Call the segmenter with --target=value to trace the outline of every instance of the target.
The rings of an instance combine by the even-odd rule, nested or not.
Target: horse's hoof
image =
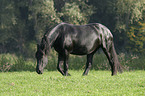
[[[68,73],[67,77],[68,76],[70,76],[72,75]]]
[[[62,76],[70,76],[72,75],[68,73],[64,75]]]
[[[89,74],[82,74],[82,76],[87,76]]]
[[[115,76],[117,75],[117,73],[113,73],[110,75]]]

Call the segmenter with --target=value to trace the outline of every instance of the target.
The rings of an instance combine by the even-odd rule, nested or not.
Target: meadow
[[[77,70],[79,71],[73,70],[69,70],[69,73],[73,76],[66,76],[68,77],[63,76],[57,71],[49,71],[45,70],[44,74],[40,75],[39,75],[35,72],[26,71],[18,72],[9,72],[3,73],[5,72],[0,73],[0,96],[145,96],[145,71],[135,71],[125,72],[121,74],[119,74],[115,76],[111,76],[111,72],[109,71],[98,71],[92,70],[90,71],[88,76],[82,76],[83,70]]]
[[[82,76],[85,67],[86,57],[84,56],[70,56],[69,63],[69,72],[72,76],[65,77],[60,74],[56,69],[57,59],[57,54],[53,51],[48,58],[49,61],[47,65],[43,74],[42,75],[38,75],[35,71],[36,65],[36,60],[34,59],[24,58],[20,56],[17,56],[13,54],[1,54],[0,57],[0,96],[145,96],[145,70],[144,72],[145,64],[145,56],[143,55],[126,54],[122,53],[118,55],[119,59],[120,62],[124,69],[124,73],[116,75],[117,76],[111,76],[111,74],[110,67],[106,58],[104,54],[100,53],[99,53],[94,56],[92,69],[90,71],[88,75],[89,76]]]

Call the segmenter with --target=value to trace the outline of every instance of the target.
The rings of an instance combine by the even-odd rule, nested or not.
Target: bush
[[[35,71],[36,67],[36,59],[26,59],[22,57],[18,57],[12,54],[1,54],[0,57],[0,72],[17,71]],[[145,66],[145,56],[143,55],[136,55],[124,53],[120,53],[118,56],[120,62],[124,69],[124,70],[128,71],[133,70],[144,70]],[[98,53],[94,55],[92,69],[95,70],[110,70],[110,66],[108,61],[104,53]],[[84,70],[86,66],[86,56],[82,56],[70,55],[69,62],[69,69],[74,70]],[[57,55],[57,51],[56,53],[53,49],[50,53],[50,55],[48,57],[48,63],[45,69],[49,70],[47,71],[52,71],[57,70],[57,64],[58,60]],[[63,66],[62,67],[63,69]]]
[[[18,57],[12,54],[1,54],[0,57],[0,72],[16,71],[34,71],[35,69],[35,63],[32,62],[35,60],[26,60],[22,57]]]
[[[97,53],[94,55],[92,67],[91,69],[96,70],[110,70],[110,66],[105,55],[106,54],[101,53]],[[85,56],[78,56],[72,55],[71,57],[70,55],[69,63],[70,69],[78,70],[83,69],[85,69],[86,65],[87,57]]]
[[[49,70],[50,71],[57,70],[57,66],[58,58],[57,59],[58,55],[57,57],[57,52],[53,50],[52,51],[51,49],[50,54],[48,57],[48,63],[45,69]]]
[[[93,60],[93,64],[92,69],[97,70],[110,70],[110,66],[106,57],[105,54],[101,53],[97,54],[99,53],[95,54]],[[72,55],[70,55],[69,60],[69,69],[74,70],[78,70],[85,69],[86,65],[86,59],[87,61],[86,55],[82,56]],[[53,50],[50,52],[50,56],[48,56],[48,63],[46,67],[46,69],[50,71],[51,70],[58,70],[56,69],[58,60],[57,56],[58,57],[56,52]],[[63,66],[62,67],[63,69]]]
[[[14,55],[6,54],[1,54],[0,57],[0,70],[1,72],[5,72],[10,71],[10,70],[12,66],[15,61],[14,57],[16,57]]]
[[[19,57],[19,58],[15,60],[15,62],[11,68],[10,72],[11,71],[35,71],[35,66],[36,68],[35,63],[33,63],[33,60],[26,60],[22,57]]]
[[[129,71],[130,70],[144,70],[145,66],[145,62],[144,64],[145,60],[145,58],[144,60],[145,56],[143,55],[129,54],[125,53],[127,54],[123,53],[121,53],[119,56],[120,62],[123,66],[125,70]]]

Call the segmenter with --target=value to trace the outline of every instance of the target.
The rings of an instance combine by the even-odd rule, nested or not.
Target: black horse
[[[93,23],[86,25],[79,25],[81,26],[64,23],[61,23],[54,27],[49,33],[45,33],[40,45],[37,45],[37,50],[36,54],[37,64],[36,71],[38,74],[42,74],[43,72],[43,70],[47,63],[48,63],[47,56],[52,46],[58,53],[58,63],[57,68],[60,73],[65,76],[67,76],[69,75],[68,70],[68,64],[69,54],[80,55],[87,55],[87,61],[85,70],[83,74],[83,75],[87,75],[89,70],[91,67],[92,63],[92,59],[95,52],[100,48],[102,48],[109,61],[109,63],[111,67],[112,75],[116,75],[117,74],[117,70],[120,72],[122,72],[122,68],[118,60],[118,58],[115,50],[113,41],[113,37],[109,29],[103,25],[98,23]],[[64,65],[64,67],[62,70],[61,65]]]

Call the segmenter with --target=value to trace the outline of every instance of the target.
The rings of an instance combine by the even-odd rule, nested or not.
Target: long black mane
[[[40,45],[40,49],[45,51],[45,54],[49,54],[50,49],[54,46],[53,45],[54,42],[57,38],[56,39],[57,35],[58,34],[54,34],[55,36],[54,37],[50,36],[49,36],[54,29],[55,31],[55,28],[53,28],[49,33],[49,31],[44,34],[40,44],[39,47]]]

